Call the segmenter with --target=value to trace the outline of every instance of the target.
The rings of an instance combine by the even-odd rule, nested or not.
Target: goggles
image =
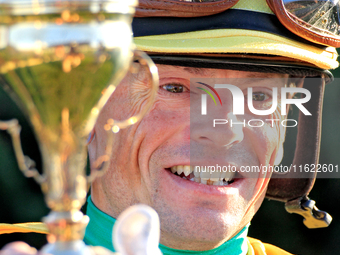
[[[296,35],[309,41],[317,44],[336,47],[340,47],[340,4],[339,0],[307,0],[303,1],[299,0],[266,0],[268,5],[279,20],[286,28]],[[158,17],[162,16],[175,17],[201,17],[220,13],[232,7],[237,4],[240,0],[162,0],[158,1],[140,0],[139,6],[136,10],[136,17]],[[250,6],[253,2],[249,1]]]

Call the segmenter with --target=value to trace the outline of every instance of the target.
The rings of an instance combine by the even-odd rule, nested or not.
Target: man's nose
[[[223,105],[216,105],[212,103],[208,103],[207,106],[208,110],[206,115],[202,115],[199,108],[192,105],[191,113],[190,134],[191,140],[201,143],[210,144],[219,147],[225,147],[232,146],[242,141],[244,137],[243,129],[246,124],[245,120],[243,115],[234,115],[232,111],[232,100],[230,97],[228,100],[224,100]]]

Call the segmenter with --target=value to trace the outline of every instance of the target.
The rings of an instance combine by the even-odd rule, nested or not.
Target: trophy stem
[[[44,220],[48,228],[50,233],[47,237],[49,244],[45,245],[42,250],[42,253],[57,255],[62,253],[67,255],[80,254],[90,254],[90,250],[86,246],[84,242],[82,241],[85,233],[85,229],[89,221],[89,218],[81,212],[77,210],[72,210],[70,211],[52,211]]]

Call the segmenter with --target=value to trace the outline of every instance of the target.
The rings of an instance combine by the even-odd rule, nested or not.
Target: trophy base
[[[72,210],[70,211],[52,211],[48,216],[44,218],[44,221],[47,225],[49,229],[50,233],[47,237],[49,243],[44,246],[39,252],[39,254],[60,255],[110,255],[115,254],[107,249],[103,247],[97,246],[99,247],[88,246],[82,241],[84,237],[86,227],[89,221],[89,217],[85,215],[81,212],[77,210]]]
[[[93,255],[93,252],[92,252],[90,247],[85,245],[84,241],[78,240],[77,241],[61,242],[50,243],[44,246],[40,252],[42,254],[63,255]]]
[[[89,218],[81,212],[75,209],[68,211],[51,211],[49,215],[44,218],[44,223],[45,222],[48,228],[50,233],[47,237],[49,243],[42,248],[41,252],[44,254],[61,255],[61,254],[66,255],[87,255],[94,254],[88,246],[82,241],[85,233],[85,229],[89,221]]]

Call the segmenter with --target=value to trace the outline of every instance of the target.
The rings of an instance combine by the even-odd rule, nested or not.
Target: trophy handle
[[[138,60],[141,65],[145,66],[149,69],[151,80],[151,90],[149,99],[146,104],[138,114],[131,117],[127,119],[122,121],[117,121],[110,118],[104,128],[107,132],[108,137],[107,140],[105,155],[100,156],[94,163],[91,168],[91,174],[87,178],[87,183],[89,184],[93,182],[97,177],[101,177],[107,172],[109,165],[109,161],[112,150],[113,137],[114,133],[118,133],[120,129],[126,128],[136,123],[142,119],[146,115],[153,105],[155,99],[158,91],[159,84],[159,80],[158,71],[157,67],[149,56],[145,52],[138,50],[134,50],[134,61]],[[132,63],[130,70],[131,73],[136,72]]]
[[[0,121],[0,130],[5,130],[10,134],[15,154],[15,156],[17,160],[20,171],[21,170],[25,177],[32,178],[39,184],[43,184],[46,180],[45,176],[41,175],[40,174],[35,167],[35,162],[27,156],[25,156],[22,150],[22,147],[20,137],[21,127],[19,124],[17,119],[11,119],[13,120],[5,121]]]

